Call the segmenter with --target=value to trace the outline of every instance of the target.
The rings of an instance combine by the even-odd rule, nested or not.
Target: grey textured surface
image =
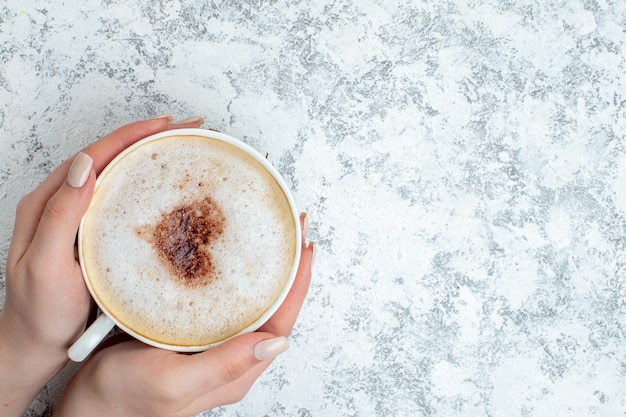
[[[318,242],[314,281],[288,351],[262,377],[242,403],[205,412],[203,416],[617,416],[626,414],[625,280],[626,272],[626,3],[619,1],[331,1],[71,1],[47,3],[7,0],[0,5],[0,251],[3,270],[17,201],[69,155],[116,126],[161,113],[205,116],[207,125],[244,140],[268,157],[291,184],[300,207],[311,214],[311,238]],[[48,415],[70,370],[41,393],[28,415]],[[4,296],[4,274],[0,276],[0,302]]]

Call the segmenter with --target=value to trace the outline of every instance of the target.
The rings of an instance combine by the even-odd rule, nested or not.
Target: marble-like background
[[[206,125],[243,139],[268,157],[292,187],[300,207],[311,214],[311,238],[319,243],[314,280],[288,352],[279,358],[241,403],[208,411],[202,416],[620,416],[626,414],[626,236],[626,2],[613,0],[487,1],[420,0],[264,1],[69,0],[57,2],[4,0],[0,5],[0,302],[4,299],[4,269],[17,200],[73,152],[119,125],[161,113],[205,116]],[[72,368],[42,391],[28,416],[48,416]]]

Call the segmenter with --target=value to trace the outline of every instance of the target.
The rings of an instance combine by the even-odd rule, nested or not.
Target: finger
[[[220,386],[211,391],[202,393],[199,397],[195,397],[190,400],[188,408],[189,414],[197,414],[205,410],[221,406],[237,403],[243,400],[254,384],[262,374],[270,365],[272,361],[263,361],[249,369],[244,375],[228,384]]]
[[[306,215],[302,215],[300,220],[303,231],[302,236],[302,249],[300,262],[293,285],[288,294],[285,300],[277,311],[259,330],[272,333],[277,335],[288,336],[291,332],[304,302],[311,281],[312,267],[315,251],[315,243],[306,244],[306,238],[308,222]]]
[[[39,259],[47,261],[66,258],[74,262],[74,242],[79,223],[89,204],[95,184],[95,173],[93,169],[93,161],[89,155],[81,152],[76,156],[65,180],[56,192],[50,198],[46,204],[42,214],[30,247]]]
[[[200,117],[189,117],[169,124],[168,129],[194,128],[198,127],[204,123],[204,119]]]
[[[151,135],[164,131],[176,128],[186,128],[197,127],[204,123],[203,117],[191,117],[172,124],[170,116],[160,117],[132,123],[122,127],[110,133],[101,139],[88,146],[84,151],[93,157],[94,161],[94,168],[98,174],[109,164],[111,160],[121,152],[136,142]]]
[[[181,388],[187,392],[196,394],[196,397],[237,380],[261,362],[268,361],[287,350],[289,345],[286,338],[273,335],[269,333],[257,332],[233,338],[216,347],[204,352],[194,355],[179,355],[179,367],[175,372],[187,376]]]
[[[307,248],[303,249],[299,268],[293,285],[287,297],[275,314],[259,329],[261,331],[270,332],[278,335],[287,336],[291,333],[303,304],[310,285],[311,277],[311,264],[315,248],[315,244],[311,243]]]
[[[98,175],[110,161],[121,152],[136,142],[146,137],[160,132],[166,130],[169,124],[168,118],[157,118],[132,123],[124,126],[108,134],[99,140],[86,147],[83,152],[88,153],[94,160],[94,169]]]

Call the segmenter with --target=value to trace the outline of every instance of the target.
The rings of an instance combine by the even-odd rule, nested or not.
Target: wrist
[[[0,314],[0,415],[5,416],[22,416],[32,402],[35,397],[47,383],[68,362],[64,349],[47,347],[37,343],[15,324],[15,320],[10,320],[9,313],[4,309]]]

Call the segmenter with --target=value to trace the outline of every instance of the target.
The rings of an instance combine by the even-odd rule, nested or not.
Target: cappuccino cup
[[[179,352],[196,352],[208,349],[236,336],[257,330],[274,314],[286,297],[294,281],[300,259],[301,235],[298,212],[289,189],[280,174],[263,156],[246,144],[225,134],[202,129],[177,129],[160,133],[141,140],[120,153],[97,178],[94,195],[78,229],[78,252],[80,265],[86,286],[102,313],[68,350],[69,359],[82,362],[115,326],[146,344]]]

